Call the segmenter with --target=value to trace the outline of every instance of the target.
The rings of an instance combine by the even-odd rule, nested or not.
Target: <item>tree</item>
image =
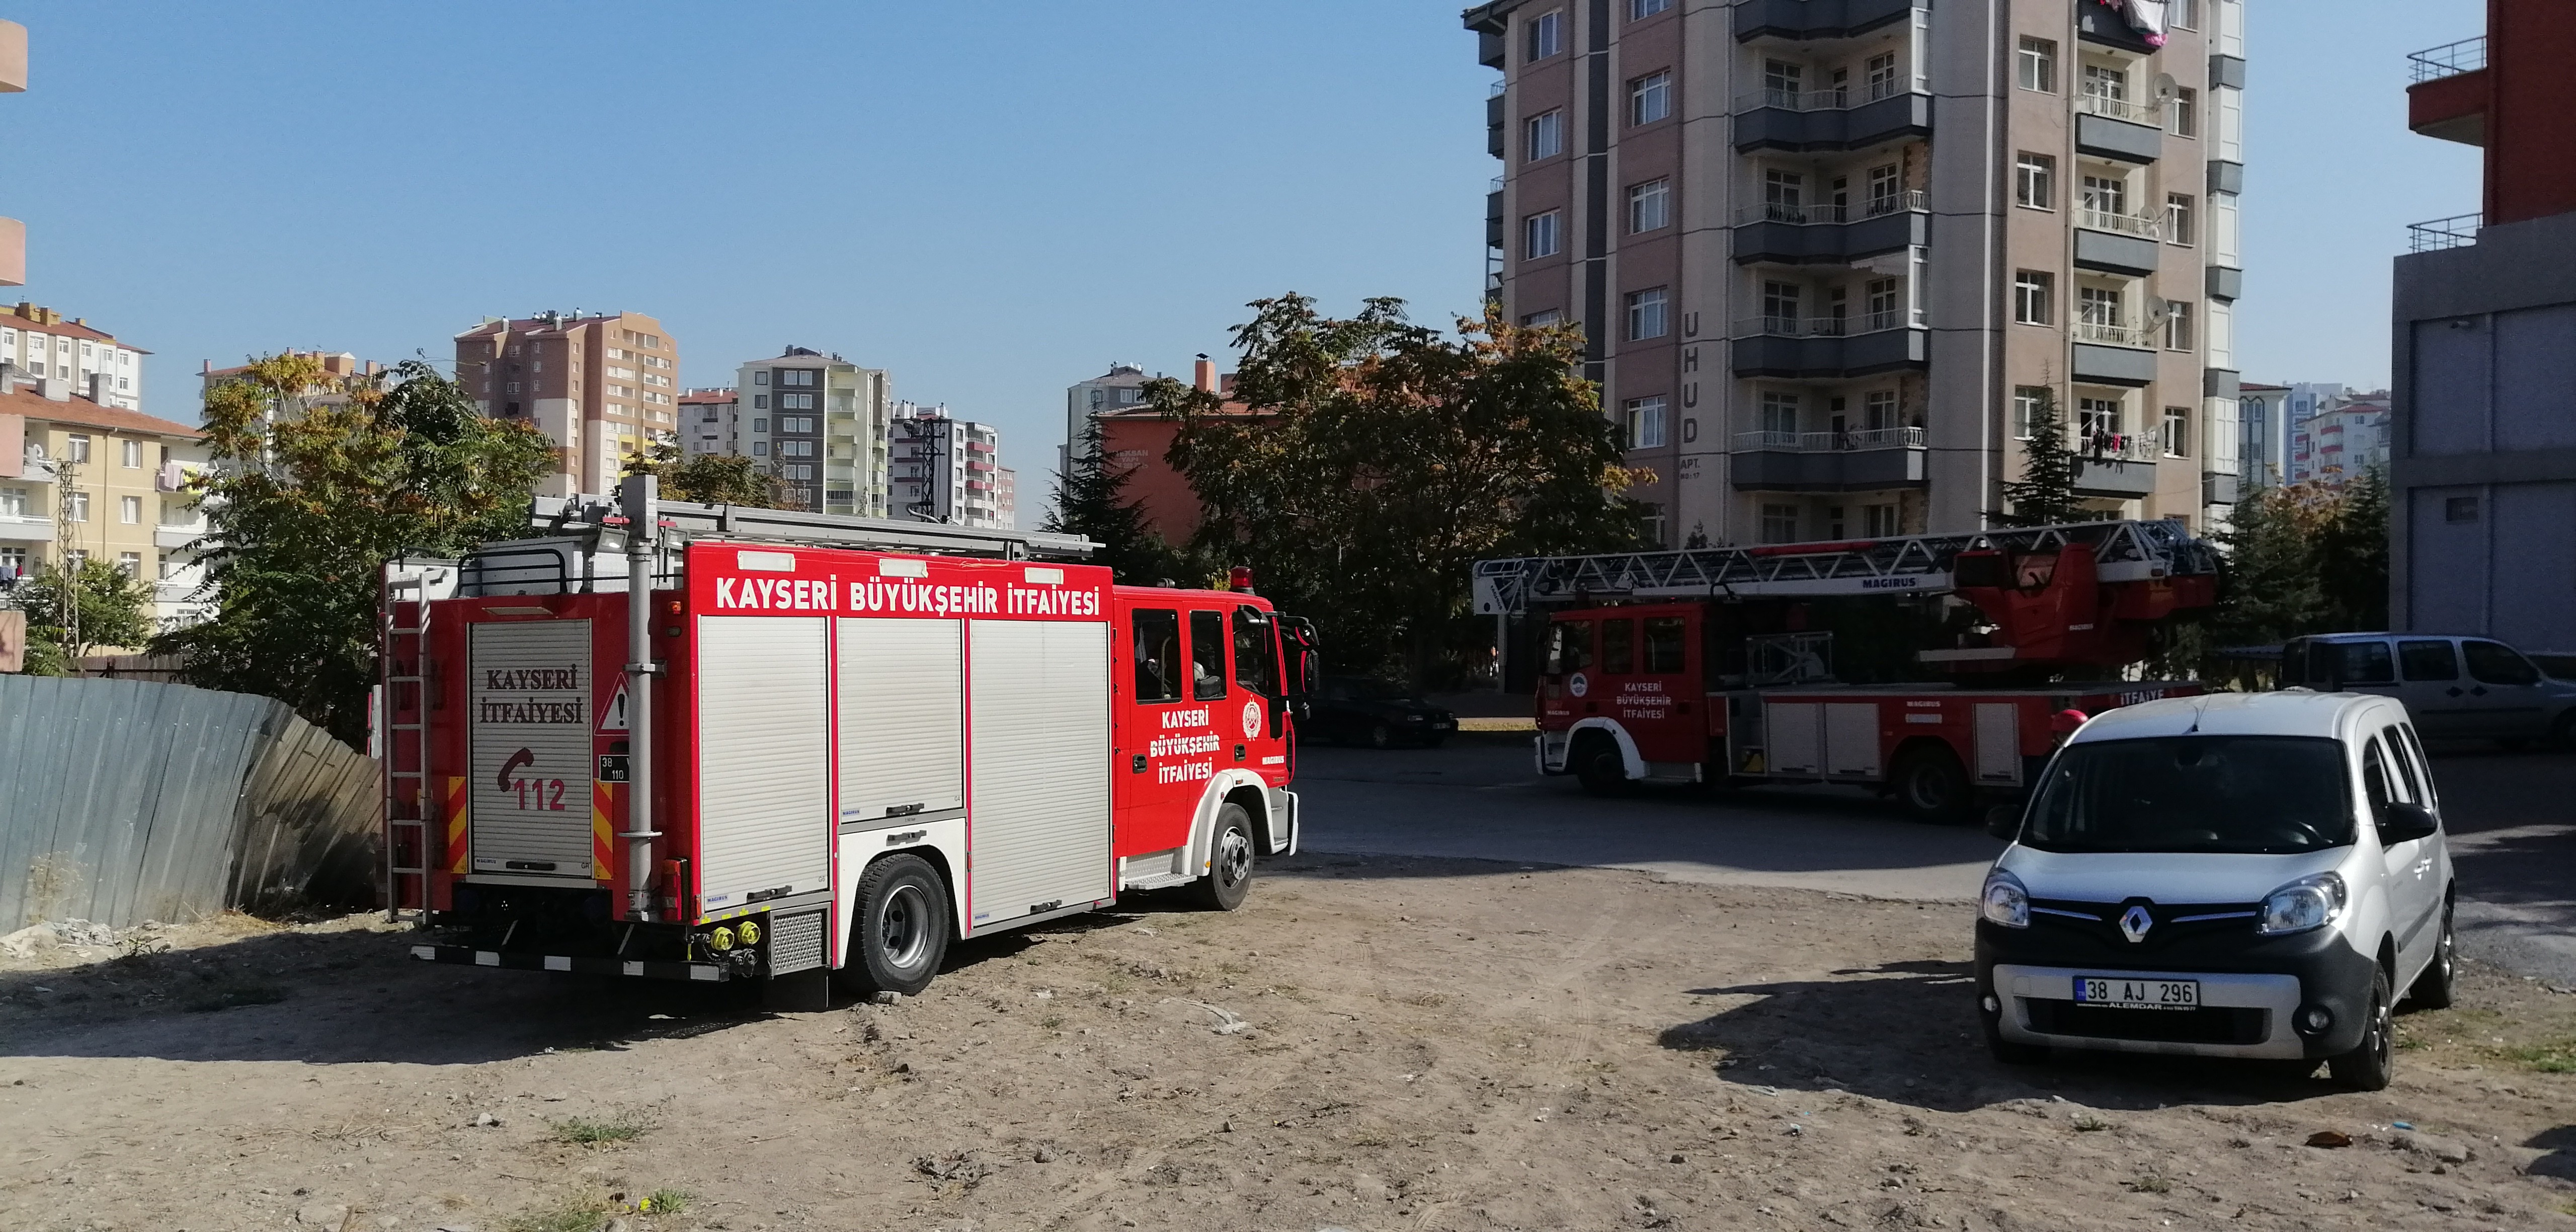
[[[83,560],[76,569],[49,564],[23,580],[9,596],[10,605],[27,613],[27,672],[40,675],[72,675],[81,661],[97,647],[142,647],[152,635],[151,586],[100,560]]]
[[[1067,474],[1060,476],[1053,506],[1041,526],[1046,531],[1079,535],[1103,546],[1090,559],[1111,569],[1122,584],[1151,585],[1205,571],[1191,568],[1183,553],[1146,527],[1142,507],[1124,496],[1129,470],[1106,457],[1103,429],[1096,418],[1086,421]]]
[[[2005,481],[2001,488],[2008,509],[1989,515],[1997,525],[2011,527],[2049,526],[2099,520],[2098,514],[2084,507],[2073,489],[2084,465],[2078,452],[2069,445],[2053,387],[2042,386],[2031,416],[2022,479]]]
[[[1481,319],[1459,319],[1455,338],[1407,321],[1400,299],[1370,298],[1352,319],[1324,318],[1307,297],[1291,294],[1252,303],[1254,318],[1234,331],[1241,355],[1232,400],[1166,379],[1145,386],[1147,402],[1181,423],[1168,458],[1187,477],[1207,510],[1195,543],[1214,558],[1251,565],[1263,592],[1319,622],[1337,661],[1362,671],[1401,663],[1416,684],[1429,684],[1484,631],[1467,617],[1470,566],[1481,558],[1619,549],[1637,543],[1638,509],[1619,494],[1636,478],[1622,468],[1619,433],[1600,411],[1597,388],[1579,375],[1582,335],[1572,327],[1516,327],[1489,306]]]
[[[657,492],[659,499],[768,508],[789,508],[787,487],[776,474],[748,457],[723,453],[685,457],[677,443],[656,441],[643,453],[630,456],[622,473],[627,476],[651,474],[658,478]]]
[[[2329,627],[2341,631],[2378,630],[2388,628],[2389,588],[2389,498],[2385,475],[2373,466],[2345,485],[2314,541]]]
[[[312,383],[308,356],[267,356],[207,394],[204,429],[215,466],[192,486],[206,511],[208,529],[199,546],[218,605],[209,621],[156,638],[153,649],[180,654],[191,684],[275,696],[347,743],[363,745],[367,729],[366,699],[375,675],[380,564],[402,553],[457,556],[480,542],[524,534],[530,485],[552,467],[553,442],[528,424],[483,417],[463,389],[420,360],[405,361],[379,380],[354,383],[347,404],[295,405]]]

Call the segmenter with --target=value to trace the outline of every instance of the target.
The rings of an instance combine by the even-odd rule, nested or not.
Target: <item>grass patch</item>
[[[1050,1030],[1058,1029],[1064,1024],[1065,1020],[1063,1016],[1058,1014],[1049,1014],[1039,1019],[1039,1024],[1042,1028]]]
[[[639,1203],[638,1210],[642,1213],[673,1215],[684,1213],[688,1208],[695,1195],[688,1191],[670,1188],[659,1188],[644,1197]]]
[[[2073,1126],[2079,1133],[2102,1132],[2111,1128],[2110,1122],[2088,1112],[2076,1114],[2073,1120]]]
[[[189,1012],[211,1012],[247,1006],[276,1004],[288,998],[288,991],[280,986],[262,983],[236,982],[207,989],[190,998],[183,1007]]]
[[[2129,1191],[2138,1193],[2165,1194],[2171,1192],[2173,1186],[2169,1180],[2159,1175],[2150,1173],[2142,1175],[2134,1180],[2121,1182]]]
[[[565,1144],[593,1146],[633,1141],[641,1137],[652,1126],[633,1117],[621,1116],[611,1120],[605,1120],[577,1117],[551,1122],[554,1140]]]
[[[566,1200],[554,1205],[520,1213],[508,1219],[502,1226],[504,1232],[594,1232],[611,1213],[611,1208],[599,1199],[586,1197]]]
[[[2498,1050],[2499,1057],[2527,1070],[2545,1073],[2576,1073],[2576,1039],[2562,1039],[2552,1042],[2503,1048]]]

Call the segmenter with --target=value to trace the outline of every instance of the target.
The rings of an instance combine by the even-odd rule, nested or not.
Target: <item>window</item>
[[[2084,441],[2091,442],[2098,438],[2120,435],[2124,423],[2123,400],[2116,398],[2078,398],[2078,431]]]
[[[66,459],[74,463],[85,463],[90,460],[91,438],[84,434],[71,434],[66,437]]]
[[[2460,645],[2470,676],[2478,682],[2492,685],[2529,686],[2539,684],[2541,673],[2517,652],[2502,644],[2491,641],[2464,639]]]
[[[1524,259],[1537,259],[1556,255],[1560,250],[1561,240],[1560,213],[1555,210],[1526,217],[1524,227]]]
[[[2445,521],[2451,523],[2474,523],[2479,521],[2479,498],[2474,496],[2446,498],[2444,503]]]
[[[2019,42],[2017,61],[2019,87],[2024,89],[2053,93],[2056,89],[2057,61],[2057,44],[2051,40],[2023,36]]]
[[[2018,156],[2016,171],[2016,201],[2020,206],[2038,209],[2054,209],[2054,178],[2056,162],[2054,156],[2025,152]]]
[[[1192,662],[1192,695],[1194,700],[1222,700],[1228,693],[1226,651],[1228,640],[1225,612],[1200,610],[1189,613]]]
[[[62,499],[64,514],[68,521],[82,523],[89,522],[90,494],[82,491],[73,491],[64,494]]]
[[[1233,649],[1236,682],[1249,691],[1271,699],[1283,696],[1278,667],[1278,645],[1271,620],[1254,607],[1237,607],[1232,615]]]
[[[1643,671],[1652,674],[1677,674],[1685,671],[1685,620],[1681,617],[1655,617],[1642,620]]]
[[[1865,538],[1890,538],[1902,534],[1899,516],[1899,506],[1895,504],[1871,504],[1863,507]]]
[[[20,547],[0,547],[0,578],[10,578],[25,575],[27,568],[27,549]]]
[[[2165,407],[2163,413],[2161,444],[2164,456],[2175,458],[2188,457],[2190,409],[2183,407]]]
[[[142,497],[133,495],[120,496],[120,524],[137,525],[141,523],[142,509]]]
[[[1669,222],[1669,179],[1659,179],[1633,186],[1628,190],[1629,224],[1632,233],[1651,231],[1665,227]]]
[[[141,573],[141,558],[138,552],[120,552],[117,567],[118,571],[130,579],[138,579]]]
[[[1562,110],[1553,110],[1530,118],[1526,126],[1525,161],[1536,161],[1555,156],[1563,152],[1563,136],[1564,118]]]
[[[1662,395],[1632,400],[1626,403],[1626,424],[1628,448],[1633,449],[1661,448],[1665,443],[1666,400]]]
[[[753,446],[753,456],[769,456],[769,441],[754,441]]]
[[[754,432],[766,434],[769,430],[769,422],[767,418],[754,418],[752,427]]]
[[[63,564],[69,569],[75,572],[86,566],[90,553],[81,549],[70,549],[63,552]]]
[[[754,375],[754,385],[766,385],[770,384],[770,373],[766,371],[757,371]]]
[[[28,514],[26,489],[17,487],[0,487],[0,516],[24,517]]]
[[[143,448],[141,442],[128,440],[121,443],[121,462],[123,467],[130,469],[139,469],[143,464]]]
[[[1776,333],[1794,333],[1798,330],[1801,314],[1802,288],[1797,284],[1777,280],[1764,282],[1763,309],[1766,331]]]
[[[2188,87],[2180,87],[2169,102],[2167,110],[2167,130],[2174,135],[2188,138],[2196,135],[2197,113],[2197,91]]]
[[[1638,20],[1664,12],[1670,8],[1671,0],[1630,0],[1629,9],[1630,20]]]
[[[782,421],[782,431],[794,433],[815,433],[815,418],[810,416],[785,417]]]
[[[1893,390],[1873,390],[1866,394],[1864,400],[1864,427],[1873,433],[1897,429],[1897,393]]]
[[[1797,504],[1767,503],[1760,507],[1760,531],[1764,544],[1779,544],[1796,542],[1798,538],[1799,510]]]
[[[2079,321],[2084,324],[2100,327],[2119,327],[2122,322],[2122,293],[2114,288],[2082,287],[2079,291]]]
[[[2019,323],[2046,326],[2053,324],[2053,272],[2022,270],[2017,272],[2015,284],[2015,320]]]
[[[1803,204],[1803,175],[1795,172],[1767,168],[1764,178],[1766,216],[1769,221],[1804,223],[1808,221]]]
[[[1590,621],[1556,621],[1551,625],[1549,643],[1544,670],[1547,675],[1560,675],[1583,670],[1591,664],[1592,626]]]
[[[813,409],[815,402],[815,395],[810,393],[789,393],[779,395],[779,409]]]
[[[2196,242],[2194,197],[2182,194],[2169,194],[2166,202],[2165,237],[2168,242],[2188,247]]]
[[[1643,340],[1665,336],[1668,330],[1666,317],[1667,293],[1662,287],[1627,294],[1628,339]]]
[[[1543,328],[1560,324],[1563,319],[1562,311],[1554,309],[1547,309],[1528,314],[1522,318],[1521,324],[1528,328]]]
[[[2190,302],[2174,301],[2168,304],[2165,322],[2165,347],[2170,350],[2189,351],[2195,347],[2195,334],[2193,306]]]
[[[1173,610],[1140,609],[1132,612],[1131,635],[1135,681],[1134,700],[1140,703],[1177,701],[1180,697],[1177,672],[1180,636],[1179,613]]]
[[[2101,65],[2083,65],[2080,85],[2082,94],[2086,97],[2117,103],[2124,102],[2128,99],[2128,75],[2125,70]]]
[[[1867,207],[1869,215],[1873,217],[1889,213],[1901,208],[1899,170],[1895,163],[1870,168],[1867,173]]]
[[[2082,207],[2085,211],[2118,216],[2126,214],[2125,201],[2126,181],[2122,178],[2087,175],[2082,177]]]
[[[1869,331],[1894,328],[1901,324],[1901,284],[1897,278],[1870,279],[1864,286],[1865,306],[1867,314],[1865,325]]]
[[[1799,430],[1801,397],[1798,393],[1782,391],[1766,391],[1761,395],[1760,412],[1760,429],[1764,434],[1779,435],[1795,435]]]
[[[1667,118],[1671,113],[1671,84],[1669,71],[1659,71],[1634,80],[1630,84],[1632,125],[1643,125]]]
[[[769,394],[754,394],[753,399],[753,405],[755,409],[769,409]]]
[[[2453,644],[2446,640],[2409,640],[2399,642],[2398,656],[2405,679],[2409,681],[2453,681],[2459,678],[2459,667]]]
[[[1563,50],[1564,14],[1560,11],[1541,14],[1529,20],[1527,28],[1527,60],[1534,61],[1549,57]]]
[[[1896,56],[1890,52],[1872,57],[1865,63],[1865,75],[1866,97],[1869,102],[1889,97],[1898,92],[1898,73]]]
[[[815,385],[817,373],[812,370],[788,370],[780,373],[779,384],[783,386],[811,388]]]
[[[2199,10],[2200,0],[2167,0],[2167,20],[2170,26],[2186,29],[2197,29],[2199,25]]]
[[[713,407],[708,407],[702,411],[702,422],[711,424],[720,422],[719,411]]]
[[[2013,429],[2015,438],[2026,440],[2034,438],[2041,407],[2051,397],[2047,387],[2017,386],[2013,395]]]

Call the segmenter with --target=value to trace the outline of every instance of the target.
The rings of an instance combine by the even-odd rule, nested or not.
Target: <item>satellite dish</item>
[[[2147,323],[2151,327],[2163,324],[2173,311],[2173,303],[2159,296],[2149,294],[2143,304]]]
[[[2165,73],[2159,73],[2153,82],[2152,89],[2155,99],[2160,103],[2169,102],[2177,96],[2178,84],[2172,75]]]

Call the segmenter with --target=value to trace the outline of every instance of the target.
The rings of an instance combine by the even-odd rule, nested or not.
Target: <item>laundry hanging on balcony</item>
[[[2100,4],[2118,11],[2129,25],[2138,32],[2150,46],[2161,47],[2166,41],[2166,31],[2168,0],[2095,0]]]

